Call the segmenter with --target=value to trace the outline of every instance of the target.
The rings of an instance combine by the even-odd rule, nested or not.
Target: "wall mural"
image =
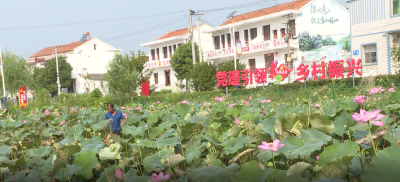
[[[330,0],[318,0],[307,6],[304,7],[302,15],[299,15],[297,25],[295,26],[299,27],[299,45],[300,49],[299,56],[300,63],[308,64],[312,64],[312,62],[317,62],[335,60],[346,60],[350,59],[350,27],[348,11],[340,5]]]

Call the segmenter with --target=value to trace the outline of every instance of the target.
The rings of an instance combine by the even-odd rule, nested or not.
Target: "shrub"
[[[91,97],[96,98],[101,98],[103,96],[101,91],[99,91],[101,90],[97,88],[95,89],[91,92]]]
[[[196,63],[191,73],[191,77],[196,91],[209,91],[214,89],[216,85],[217,80],[216,78],[217,68],[214,64],[207,62]]]

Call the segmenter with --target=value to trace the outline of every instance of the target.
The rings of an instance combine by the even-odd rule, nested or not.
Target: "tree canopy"
[[[212,88],[215,88],[217,80],[216,77],[217,68],[214,64],[207,62],[203,62],[195,64],[191,72],[191,76],[196,91],[210,91],[214,89]]]
[[[192,42],[188,42],[183,44],[182,44],[178,47],[176,51],[172,57],[170,63],[173,70],[175,71],[177,79],[181,81],[185,79],[186,79],[186,89],[188,85],[188,79],[190,79],[190,73],[193,68],[192,50],[191,43]],[[197,44],[195,43],[196,62],[199,62],[199,50]]]
[[[128,96],[131,95],[137,95],[136,90],[141,87],[141,83],[145,80],[150,78],[153,71],[149,69],[145,69],[146,55],[139,50],[136,54],[134,51],[130,51],[130,55],[126,54],[124,55],[116,54],[113,60],[109,63],[107,73],[105,78],[107,82],[108,88],[111,94]]]

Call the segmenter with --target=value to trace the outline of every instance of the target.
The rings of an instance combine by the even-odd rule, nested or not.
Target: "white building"
[[[67,62],[71,65],[73,69],[71,75],[72,80],[71,85],[68,89],[68,92],[73,93],[78,93],[78,94],[91,92],[93,89],[98,88],[104,93],[107,91],[102,88],[105,73],[107,72],[107,64],[113,59],[115,54],[120,52],[121,50],[113,47],[97,38],[90,38],[90,33],[86,31],[80,41],[70,43],[70,44],[59,45],[58,56],[65,57]],[[33,67],[43,68],[46,61],[56,57],[54,46],[52,47],[47,47],[29,57],[30,59],[26,61]],[[84,70],[86,70],[88,76],[85,78]]]
[[[232,48],[233,43],[230,31],[231,27],[235,25],[235,40],[240,40],[242,47],[242,55],[236,58],[242,63],[247,64],[247,69],[266,68],[268,75],[270,66],[274,62],[278,62],[278,65],[283,64],[294,70],[283,83],[293,82],[298,76],[296,74],[296,68],[302,63],[309,65],[313,62],[348,59],[350,55],[349,45],[346,49],[345,43],[349,44],[349,14],[347,9],[333,0],[295,0],[292,2],[286,3],[234,16],[233,21],[229,19],[218,27],[203,31],[203,33],[212,33],[214,46],[205,52],[205,58],[213,61],[218,64],[228,60],[233,60],[234,52]],[[290,33],[293,39],[290,39],[290,51],[292,62],[287,62],[288,48],[285,38],[286,33]],[[289,21],[291,29],[287,29],[286,25]],[[261,85],[252,85],[255,86],[263,86]]]
[[[394,64],[391,60],[390,52],[392,47],[398,47],[400,30],[399,26],[400,24],[400,0],[352,0],[348,1],[349,6],[351,29],[351,46],[353,54],[352,57],[356,59],[361,59],[365,70],[372,72],[376,75],[383,74],[391,74],[395,72]]]
[[[180,44],[188,42],[190,34],[187,27],[182,29],[177,30],[170,32],[168,32],[162,36],[153,41],[141,44],[140,46],[149,48],[149,61],[146,65],[146,69],[154,69],[153,74],[150,80],[150,85],[156,85],[156,91],[159,91],[163,89],[168,89],[174,92],[178,92],[181,90],[179,86],[179,80],[175,77],[175,73],[170,64],[170,60]],[[209,49],[213,46],[212,42],[212,38],[210,34],[204,33],[200,33],[201,43],[201,49],[204,51]],[[197,26],[193,26],[194,41],[198,44],[199,40]],[[213,27],[205,23],[200,25],[200,32],[204,30],[212,28]],[[183,85],[186,82],[182,82]]]

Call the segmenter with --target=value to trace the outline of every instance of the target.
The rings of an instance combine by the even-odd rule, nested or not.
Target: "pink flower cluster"
[[[46,109],[44,113],[46,114],[44,115],[49,115],[50,113],[48,109]]]
[[[141,111],[142,109],[143,108],[139,106],[135,109],[138,111]]]
[[[260,103],[270,103],[272,101],[270,100],[261,100]]]
[[[369,101],[369,97],[368,96],[360,95],[361,96],[357,96],[353,99],[354,101],[352,102],[356,103],[363,104],[367,101],[368,102]]]
[[[225,100],[225,97],[215,97],[215,99],[214,97],[215,101],[217,101],[221,102]]]

